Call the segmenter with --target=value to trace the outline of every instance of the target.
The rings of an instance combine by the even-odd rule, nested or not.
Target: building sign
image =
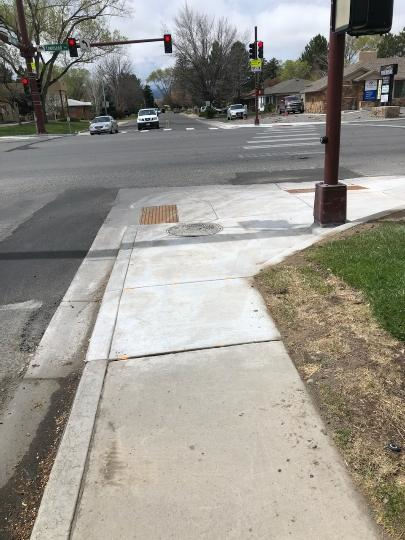
[[[378,80],[366,80],[365,82],[365,86],[363,98],[363,101],[377,101]]]
[[[383,77],[396,75],[398,71],[398,64],[393,64],[389,65],[381,66],[380,71],[381,76],[383,76]]]
[[[381,104],[391,104],[392,100],[394,83],[394,78],[398,71],[398,64],[393,64],[389,65],[381,66],[380,73],[382,78],[381,87],[381,95],[380,100]]]

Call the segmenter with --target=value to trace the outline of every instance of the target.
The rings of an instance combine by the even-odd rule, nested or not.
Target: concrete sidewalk
[[[369,539],[381,537],[362,500],[354,488],[342,462],[287,353],[262,300],[249,279],[263,267],[309,245],[332,231],[312,224],[313,184],[230,186],[161,190],[121,190],[113,211],[129,220],[88,348],[87,362],[75,402],[40,508],[32,536],[34,540],[81,539],[285,539]],[[349,182],[349,219],[356,223],[372,214],[405,207],[405,183],[403,178],[359,178]],[[180,223],[219,224],[223,229],[211,236],[179,237],[166,232],[173,224],[139,225],[142,208],[176,204]]]

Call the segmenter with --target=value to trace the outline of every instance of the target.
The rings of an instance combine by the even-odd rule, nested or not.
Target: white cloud
[[[266,58],[275,57],[282,60],[298,57],[310,39],[318,33],[328,36],[329,30],[330,4],[329,0],[258,0],[254,3],[243,0],[188,0],[188,4],[191,8],[215,17],[226,17],[238,30],[239,36],[253,39],[254,25],[258,26],[259,39],[264,40],[264,50]],[[175,0],[168,2],[161,0],[138,1],[130,0],[132,7],[132,15],[126,19],[114,19],[112,24],[129,38],[138,39],[162,36],[165,31],[173,33],[175,16],[185,4],[184,0]],[[173,56],[164,54],[163,43],[128,45],[127,54],[132,60],[136,73],[144,80],[152,70],[160,67],[166,67],[174,62]],[[405,26],[405,1],[396,0],[394,7],[394,20],[393,31],[397,32]]]

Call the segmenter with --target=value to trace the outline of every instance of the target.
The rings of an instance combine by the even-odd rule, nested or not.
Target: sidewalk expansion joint
[[[146,285],[142,285],[130,287],[125,287],[123,291],[127,291],[140,289],[160,287],[167,287],[188,284],[193,284],[213,282],[220,281],[229,281],[245,279],[248,280],[254,277],[255,274],[250,274],[250,275],[219,278],[206,279],[175,282],[161,283]]]
[[[120,362],[130,360],[146,358],[151,358],[161,356],[165,356],[175,354],[180,354],[199,351],[211,350],[220,349],[224,349],[239,346],[254,344],[268,343],[277,342],[282,342],[281,337],[276,338],[260,340],[256,340],[241,342],[236,342],[231,344],[207,346],[175,350],[170,350],[162,352],[147,353],[134,356],[121,355],[121,357],[111,358],[108,360],[108,364],[114,362]]]

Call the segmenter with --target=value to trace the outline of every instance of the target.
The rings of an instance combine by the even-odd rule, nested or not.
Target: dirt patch
[[[309,260],[307,249],[278,265],[262,271],[255,280],[280,331],[283,340],[302,378],[306,383],[356,483],[367,497],[377,520],[393,538],[405,539],[405,379],[404,375],[405,357],[405,343],[395,339],[377,323],[368,304],[363,295]],[[379,224],[370,223],[334,236],[341,238],[361,233]],[[401,453],[389,448],[391,442],[402,447]],[[402,220],[405,216],[401,214],[383,219]]]
[[[38,428],[37,434],[24,457],[16,469],[16,473],[0,491],[0,540],[29,540],[43,493],[51,471],[57,451],[70,411],[80,377],[79,373],[60,381],[60,388],[52,397],[50,411]]]

